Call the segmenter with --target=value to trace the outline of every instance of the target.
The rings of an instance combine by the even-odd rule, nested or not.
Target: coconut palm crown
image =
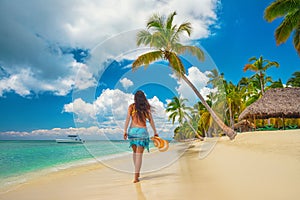
[[[178,55],[178,54],[182,54],[187,51],[191,53],[195,56],[200,60],[204,61],[204,54],[202,50],[195,46],[191,46],[183,45],[179,43],[181,37],[183,33],[187,33],[189,37],[192,31],[191,23],[188,22],[180,24],[179,26],[173,24],[173,19],[177,12],[172,12],[165,20],[165,17],[155,14],[151,17],[147,23],[147,30],[143,30],[138,33],[137,38],[137,46],[143,45],[147,46],[148,45],[156,50],[144,54],[140,56],[136,59],[132,65],[134,69],[142,65],[146,67],[151,63],[158,60],[163,59],[168,60],[170,65],[177,75],[181,76],[185,73],[185,69]]]
[[[297,71],[293,73],[291,78],[289,80],[288,78],[287,84],[288,86],[295,87],[300,87],[300,71]]]
[[[168,108],[167,106],[166,112],[170,112],[171,114],[169,116],[169,120],[172,119],[172,123],[174,124],[175,123],[175,119],[178,118],[178,121],[181,125],[183,122],[185,117],[186,119],[186,117],[190,118],[189,114],[186,112],[191,111],[191,108],[187,107],[184,102],[188,100],[187,99],[183,99],[176,97],[174,97],[172,101],[169,103],[168,104]]]
[[[151,17],[147,23],[147,29],[140,31],[137,35],[137,46],[143,45],[148,46],[154,50],[141,55],[133,62],[132,66],[133,70],[144,65],[146,67],[148,67],[150,63],[163,59],[168,61],[171,68],[179,78],[182,78],[192,89],[201,101],[211,114],[213,118],[221,128],[230,138],[230,139],[234,139],[236,133],[232,129],[225,125],[223,121],[219,118],[209,106],[198,90],[196,88],[190,81],[185,74],[185,69],[183,64],[179,56],[181,54],[188,52],[195,56],[202,61],[204,60],[204,52],[196,46],[192,46],[184,45],[180,43],[181,36],[185,33],[190,36],[192,29],[191,23],[187,22],[183,23],[179,25],[173,25],[173,19],[177,12],[173,12],[166,17],[155,14]]]
[[[269,22],[271,22],[277,18],[282,17],[283,17],[283,19],[281,23],[277,28],[275,31],[275,37],[277,45],[279,45],[287,41],[287,40],[290,36],[292,32],[293,34],[293,40],[294,46],[299,56],[300,54],[300,0],[277,0],[272,3],[265,9],[264,18]]]
[[[262,95],[263,95],[265,91],[264,86],[265,88],[265,83],[264,78],[265,80],[265,74],[266,70],[273,66],[274,66],[277,68],[279,67],[279,63],[275,61],[270,61],[266,59],[264,59],[261,55],[259,58],[253,57],[252,56],[249,60],[249,62],[254,62],[251,64],[246,64],[244,67],[244,72],[248,71],[246,70],[251,70],[255,72],[255,73],[259,75],[260,85],[261,83],[261,89]]]

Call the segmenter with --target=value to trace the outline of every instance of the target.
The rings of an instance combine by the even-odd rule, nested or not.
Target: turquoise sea
[[[0,188],[15,184],[24,182],[28,180],[28,178],[36,176],[38,174],[44,174],[53,171],[58,171],[70,167],[95,162],[96,160],[115,158],[131,152],[128,141],[87,141],[83,144],[69,144],[57,143],[54,141],[27,141],[20,140],[16,141],[0,141]]]

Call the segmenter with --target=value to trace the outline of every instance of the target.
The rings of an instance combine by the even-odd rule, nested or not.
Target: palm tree
[[[218,69],[214,69],[210,71],[211,73],[206,76],[211,79],[208,82],[208,84],[212,84],[214,88],[216,88],[221,89],[217,87],[223,86],[224,75],[223,73],[219,74],[217,70]]]
[[[191,119],[190,115],[187,113],[193,109],[187,106],[186,106],[184,102],[188,100],[186,99],[182,99],[177,97],[173,97],[173,100],[169,103],[168,103],[166,111],[167,112],[171,113],[169,116],[169,121],[171,118],[173,125],[177,117],[178,119],[178,121],[181,126],[185,123],[184,122],[188,124],[191,129],[192,129],[194,133],[198,138],[203,139],[197,132],[194,128],[189,122]]]
[[[213,121],[211,115],[207,110],[204,105],[200,102],[198,102],[198,103],[194,105],[194,111],[197,112],[196,115],[200,116],[198,122],[198,130],[202,132],[206,137],[210,137],[212,135],[208,135],[209,126],[210,127],[212,126]],[[211,101],[209,100],[207,100],[207,102],[211,107]]]
[[[245,93],[245,88],[237,86],[236,86],[231,82],[230,82],[225,85],[226,94],[226,98],[228,107],[228,111],[230,123],[230,125],[233,129],[235,121],[235,116],[238,116],[242,111],[245,107],[245,103],[243,101]]]
[[[132,64],[133,70],[143,65],[146,67],[151,63],[161,59],[164,59],[168,61],[171,68],[179,78],[182,78],[192,89],[211,114],[213,118],[222,129],[230,138],[230,139],[234,139],[236,133],[232,129],[225,125],[223,121],[219,118],[209,106],[204,99],[200,93],[193,84],[187,77],[185,74],[185,69],[179,55],[188,52],[195,56],[200,60],[204,60],[204,54],[202,50],[195,46],[187,46],[180,43],[180,37],[183,33],[187,33],[190,36],[192,30],[191,23],[187,22],[183,23],[179,25],[173,25],[173,19],[177,12],[173,12],[166,18],[162,16],[155,14],[150,18],[147,24],[147,29],[139,32],[137,36],[137,45],[148,45],[155,50],[139,56]]]
[[[190,116],[189,115],[187,112],[187,111],[191,111],[191,108],[187,107],[184,102],[188,100],[186,99],[182,99],[177,97],[173,97],[173,100],[169,103],[168,103],[167,107],[166,112],[171,113],[169,116],[169,121],[171,118],[173,125],[175,122],[176,118],[178,118],[179,125],[180,124],[182,124],[185,118],[186,120],[186,116]]]
[[[264,83],[265,74],[266,70],[271,67],[274,66],[278,68],[279,67],[279,63],[274,61],[270,61],[266,59],[262,59],[264,58],[261,56],[259,58],[253,57],[252,56],[249,60],[249,62],[255,61],[251,64],[246,64],[244,67],[244,72],[248,70],[252,70],[253,71],[257,74],[259,75],[259,77],[261,88],[262,95],[264,95],[264,89],[265,81]]]
[[[255,80],[254,82],[252,78],[245,77],[241,77],[243,78],[238,82],[237,87],[238,87],[244,90],[243,101],[244,102],[246,106],[248,106],[259,98],[258,94],[260,93],[258,91],[256,85],[261,85],[259,84],[255,84]]]
[[[287,85],[294,87],[300,87],[300,71],[297,71],[293,73],[292,76],[294,77],[292,77],[287,81]]]
[[[267,88],[284,88],[284,86],[281,79],[279,77],[278,81],[272,81],[271,85]]]
[[[279,45],[287,41],[287,40],[290,36],[290,35],[293,31],[293,40],[294,46],[298,54],[300,55],[300,1],[298,0],[277,0],[272,3],[266,8],[264,13],[264,17],[268,22],[272,22],[275,19],[280,17],[284,17],[284,18],[281,23],[277,28],[275,31],[275,37],[277,45]]]
[[[215,111],[215,112],[218,111],[218,116],[222,117],[226,122],[226,112],[224,112],[226,108],[226,92],[225,90],[226,80],[224,80],[224,75],[223,73],[219,74],[217,70],[218,69],[214,69],[209,72],[212,72],[207,75],[207,77],[211,79],[207,83],[212,85],[214,89],[218,89],[217,90],[216,92],[212,92],[207,96],[212,103],[213,101],[213,104],[212,104]],[[211,107],[212,107],[210,104],[208,105]]]

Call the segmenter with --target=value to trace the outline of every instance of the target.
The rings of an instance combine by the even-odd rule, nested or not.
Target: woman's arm
[[[130,119],[131,107],[130,105],[128,108],[125,124],[124,129],[124,135],[123,136],[125,141],[127,138],[127,132]]]
[[[155,125],[151,112],[149,112],[149,122],[154,132],[154,136],[158,136]]]

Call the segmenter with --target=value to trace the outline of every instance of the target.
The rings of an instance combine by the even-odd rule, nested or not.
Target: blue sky
[[[147,70],[141,69],[133,73],[130,69],[131,62],[142,50],[134,48],[134,39],[136,31],[145,26],[145,22],[149,16],[158,10],[162,13],[169,13],[176,9],[178,15],[175,22],[181,23],[188,19],[195,28],[191,38],[205,50],[207,59],[205,63],[195,63],[191,57],[183,56],[188,66],[198,66],[188,71],[190,78],[196,81],[203,94],[210,91],[206,84],[205,72],[215,67],[221,72],[225,74],[225,79],[236,83],[244,76],[252,76],[252,72],[243,73],[242,69],[250,57],[254,56],[258,57],[262,55],[266,59],[279,62],[280,68],[268,69],[267,74],[277,81],[280,77],[284,84],[300,66],[300,60],[290,38],[284,45],[276,46],[273,34],[281,19],[268,24],[263,18],[263,11],[272,0],[260,1],[208,0],[186,1],[172,0],[167,3],[162,1],[148,0],[143,1],[133,0],[122,1],[118,9],[113,6],[113,1],[107,0],[99,1],[89,0],[82,4],[77,4],[72,1],[41,1],[30,0],[25,3],[20,0],[0,1],[0,45],[0,110],[0,139],[23,138],[55,138],[58,131],[62,134],[69,133],[73,131],[92,132],[103,136],[103,133],[118,138],[123,122],[124,113],[128,102],[132,101],[132,93],[138,89],[144,90],[151,101],[157,108],[157,121],[160,132],[168,132],[173,126],[167,122],[166,116],[162,111],[169,99],[176,95],[189,98],[192,102],[196,100],[180,81],[173,77],[166,63],[162,62],[151,66]],[[195,78],[199,73],[200,80]],[[122,100],[127,103],[121,105]]]
[[[215,30],[216,34],[215,36],[202,40],[202,44],[210,54],[221,72],[225,73],[225,78],[236,83],[239,81],[242,76],[248,76],[254,73],[245,73],[241,70],[250,57],[254,56],[258,57],[262,55],[266,59],[279,62],[280,66],[279,68],[272,68],[267,71],[267,74],[271,75],[274,80],[282,79],[283,83],[286,83],[287,81],[295,71],[300,69],[300,60],[292,44],[292,36],[284,45],[276,46],[274,38],[274,32],[276,28],[280,23],[282,19],[278,19],[268,24],[263,18],[263,11],[272,1],[268,0],[262,1],[254,1],[248,0],[244,1],[224,0],[222,2],[222,11],[219,13],[221,29]]]

